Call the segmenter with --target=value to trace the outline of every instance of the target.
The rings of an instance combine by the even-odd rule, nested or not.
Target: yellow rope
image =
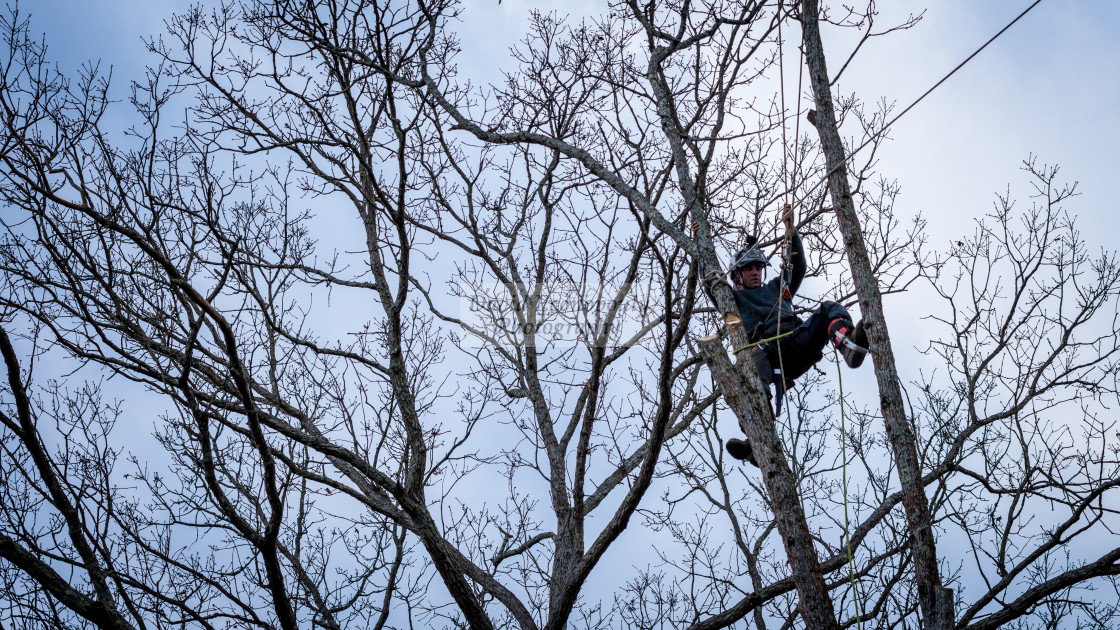
[[[842,489],[844,501],[844,536],[847,553],[851,586],[856,605],[856,616],[858,627],[862,630],[862,606],[854,575],[854,563],[851,546],[850,535],[849,510],[847,491],[848,487],[846,441],[846,421],[844,392],[842,380],[842,370],[839,363],[838,353],[834,351],[834,359],[836,363],[840,396],[841,443],[842,447]]]
[[[733,354],[737,354],[741,351],[754,348],[790,335],[796,332],[792,330],[784,333],[781,333],[774,336],[756,341],[739,347],[733,350]],[[780,319],[779,321],[779,327],[780,325]]]

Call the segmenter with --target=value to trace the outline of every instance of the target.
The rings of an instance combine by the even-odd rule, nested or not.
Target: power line
[[[822,179],[807,192],[805,196],[809,196],[838,169],[849,162],[857,153],[882,134],[892,125],[896,122],[975,57],[1042,1],[1043,0],[1035,0],[1030,5],[1004,27],[920,96],[912,103],[884,125],[881,129],[869,137],[846,157],[842,162],[828,171]]]

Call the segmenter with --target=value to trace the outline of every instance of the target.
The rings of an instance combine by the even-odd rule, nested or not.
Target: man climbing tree
[[[922,223],[899,235],[894,187],[844,142],[880,143],[885,121],[846,96],[833,103],[817,22],[872,37],[887,29],[872,3],[818,16],[817,2],[615,3],[585,18],[535,12],[506,61],[482,68],[471,33],[494,34],[488,9],[445,2],[248,3],[218,11],[195,6],[151,40],[155,74],[122,100],[91,73],[57,76],[38,36],[12,8],[0,23],[10,55],[0,77],[0,482],[0,627],[267,626],[271,627],[653,628],[879,628],[1117,627],[1120,604],[1098,594],[1118,587],[1120,547],[1092,545],[1115,529],[1119,473],[1109,410],[1120,368],[1120,267],[1111,251],[1093,257],[1063,205],[1075,192],[1032,163],[1027,203],[1001,196],[995,211],[939,255],[922,256]],[[781,190],[802,201],[797,226],[815,234],[813,268],[847,267],[843,291],[858,295],[868,343],[856,344],[857,325],[792,309],[809,260],[790,220],[777,280],[754,242],[724,276],[718,253],[731,220],[756,222]],[[781,382],[816,360],[831,334],[855,363],[872,353],[878,400],[810,386],[808,372],[784,403],[791,422],[774,422],[772,397],[747,350],[772,337]],[[929,305],[928,372],[908,391],[915,365],[895,365],[889,332],[909,323],[903,311],[888,323],[881,300],[927,275],[942,306]],[[813,134],[777,140],[778,128],[805,110],[769,97],[781,69],[782,24],[799,24],[814,96]],[[734,414],[762,474],[744,476],[726,468],[715,404]],[[695,261],[709,269],[720,334],[697,322]],[[553,345],[544,325],[569,319],[597,325],[596,343]],[[488,335],[515,320],[518,343]],[[776,168],[778,146],[793,166]]]
[[[786,203],[782,219],[786,226],[787,257],[777,277],[764,283],[765,268],[770,264],[764,252],[755,246],[757,238],[748,238],[747,246],[736,253],[730,266],[729,275],[739,313],[753,349],[752,354],[765,385],[776,384],[777,412],[781,412],[781,398],[784,390],[822,358],[825,345],[831,342],[840,353],[849,367],[859,368],[868,352],[868,343],[862,320],[856,325],[843,304],[832,301],[823,301],[808,319],[803,321],[796,315],[791,298],[799,290],[807,269],[803,243],[794,226],[792,208]],[[733,437],[725,444],[731,457],[756,464],[749,442]],[[706,289],[712,282],[724,281],[722,274],[705,274]]]

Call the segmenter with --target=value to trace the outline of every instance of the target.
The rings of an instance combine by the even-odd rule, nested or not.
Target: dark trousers
[[[844,306],[836,302],[824,301],[810,317],[794,329],[793,333],[754,351],[753,356],[761,378],[766,385],[776,382],[782,387],[802,375],[823,357],[823,349],[830,339],[830,324],[839,319],[844,326],[854,326],[850,315]],[[784,383],[776,377],[779,372],[784,375]]]

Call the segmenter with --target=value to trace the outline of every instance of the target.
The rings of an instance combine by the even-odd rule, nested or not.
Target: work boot
[[[861,365],[868,352],[868,341],[862,318],[859,323],[853,328],[847,325],[839,324],[832,333],[832,341],[849,367],[856,368]],[[838,323],[834,320],[833,324]]]
[[[745,440],[736,438],[732,438],[727,441],[726,445],[726,449],[729,455],[735,459],[748,462],[756,467],[759,466],[753,454],[753,450],[749,442]]]

